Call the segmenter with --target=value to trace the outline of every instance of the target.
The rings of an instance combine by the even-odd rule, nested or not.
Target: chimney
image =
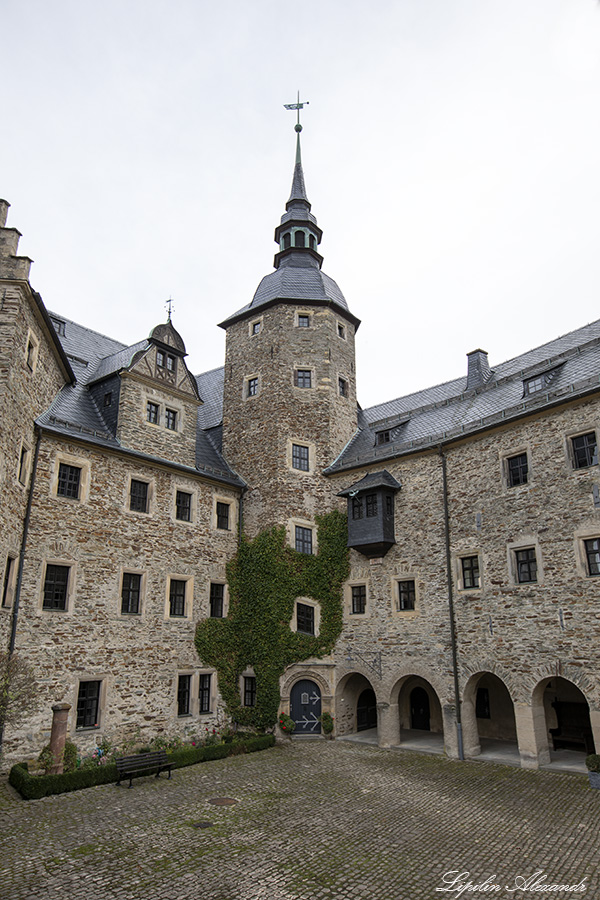
[[[7,219],[8,210],[11,205],[6,200],[0,199],[0,228],[5,227]]]
[[[468,362],[467,391],[485,385],[492,375],[489,365],[487,352],[480,349],[477,349],[467,354]]]

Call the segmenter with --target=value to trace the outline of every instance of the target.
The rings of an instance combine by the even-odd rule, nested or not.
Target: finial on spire
[[[301,102],[299,92],[298,90],[297,97],[297,102],[292,104],[284,104],[284,108],[297,111],[297,122],[295,126],[295,131],[299,134],[302,130],[302,126],[300,123],[300,111],[305,105],[309,105],[309,101],[305,101]]]
[[[168,317],[167,322],[171,324],[171,317],[173,306],[173,301],[171,297],[170,296],[168,300],[165,304],[165,308],[167,309],[168,313]]]

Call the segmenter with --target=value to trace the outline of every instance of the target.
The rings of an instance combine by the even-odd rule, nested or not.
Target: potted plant
[[[591,754],[586,757],[585,763],[588,770],[589,781],[592,788],[600,789],[600,754]]]
[[[287,735],[291,740],[291,736],[296,726],[296,722],[288,715],[284,713],[280,713],[278,720],[279,726],[283,733]]]
[[[332,734],[334,726],[334,720],[330,713],[324,711],[319,717],[319,721],[321,722],[322,730],[327,738],[332,739],[333,735]]]

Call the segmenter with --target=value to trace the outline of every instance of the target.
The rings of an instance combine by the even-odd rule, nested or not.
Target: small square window
[[[507,470],[508,486],[511,487],[526,484],[528,481],[528,462],[527,453],[523,453],[506,459]]]
[[[587,563],[587,571],[590,576],[596,576],[600,575],[600,539],[589,539],[584,541]]]
[[[177,412],[174,410],[166,408],[165,413],[165,427],[169,430],[176,431],[177,425]]]
[[[153,402],[149,401],[147,403],[147,422],[154,424],[159,424],[159,405]]]
[[[185,617],[186,611],[186,580],[170,579],[169,588],[169,613],[170,617],[181,618]]]
[[[252,335],[254,335],[259,334],[261,329],[261,325],[260,321],[252,323]]]
[[[352,592],[352,614],[361,615],[365,613],[366,605],[366,585],[354,585],[351,590]]]
[[[384,430],[376,433],[376,445],[383,445],[391,441],[391,434],[390,430]]]
[[[594,431],[571,438],[573,457],[573,464],[575,469],[579,469],[593,466],[598,464],[598,457],[596,435]]]
[[[210,583],[210,618],[222,618],[224,614],[224,585],[220,583]]]
[[[257,691],[256,686],[256,677],[252,676],[244,676],[244,696],[243,705],[246,707],[252,707],[256,706],[256,695]]]
[[[362,498],[358,497],[354,497],[352,500],[352,519],[355,520],[362,519],[363,515],[363,505]]]
[[[149,483],[133,479],[132,478],[130,488],[130,510],[145,513],[148,511],[148,493]]]
[[[518,583],[533,583],[537,582],[537,564],[535,547],[515,551],[516,573],[516,579]]]
[[[217,502],[216,506],[217,528],[223,530],[229,530],[230,504],[222,502]]]
[[[178,677],[177,703],[178,711],[178,716],[186,716],[190,714],[190,698],[191,676],[190,674],[184,674]]]
[[[129,573],[125,572],[122,577],[121,602],[121,615],[139,615],[140,611],[141,582],[142,576],[138,573]]]
[[[366,517],[376,517],[378,513],[377,494],[367,494],[365,498],[366,508]]]
[[[46,567],[44,586],[43,609],[48,610],[61,610],[65,611],[67,607],[68,596],[69,566],[49,564]]]
[[[292,467],[302,471],[309,471],[309,447],[301,445],[293,444],[292,447]]]
[[[298,314],[298,327],[310,327],[310,316],[307,314]]]
[[[187,522],[191,521],[191,515],[192,495],[187,492],[176,490],[176,519],[178,520]]]
[[[532,394],[541,390],[542,390],[546,383],[546,381],[543,375],[541,375],[525,380],[524,383],[524,390],[525,394]]]
[[[345,398],[349,397],[348,396],[348,383],[346,379],[339,377],[338,382],[339,395]]]
[[[337,329],[338,337],[345,340],[346,336],[346,332],[345,327],[343,324],[339,323],[337,325]]]
[[[77,705],[77,714],[76,729],[91,728],[97,728],[99,724],[99,709],[101,681],[82,681],[79,686]]]
[[[479,563],[478,556],[469,556],[461,559],[462,579],[462,585],[464,589],[474,589],[480,587],[480,582]]]
[[[306,527],[296,526],[295,529],[295,547],[296,551],[303,554],[310,555],[313,553],[312,544],[312,530]]]
[[[199,679],[199,713],[209,713],[211,705],[211,674],[200,674]]]
[[[256,396],[258,393],[259,385],[259,381],[257,377],[254,377],[247,380],[247,396],[249,397]]]
[[[79,499],[81,476],[81,468],[63,463],[60,463],[59,468],[57,487],[57,495],[72,499]]]
[[[296,605],[296,623],[297,631],[301,633],[313,635],[315,634],[315,614],[314,607],[298,602]]]
[[[415,609],[415,580],[404,580],[398,582],[398,594],[397,607],[398,611],[410,611]]]
[[[294,371],[294,385],[300,388],[311,388],[312,384],[312,374],[311,370],[299,369]]]

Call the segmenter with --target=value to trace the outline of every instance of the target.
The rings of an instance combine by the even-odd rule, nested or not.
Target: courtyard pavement
[[[600,792],[590,789],[586,776],[527,770],[481,762],[460,762],[408,751],[386,751],[360,743],[324,741],[288,742],[270,750],[175,770],[170,781],[165,777],[136,779],[132,789],[107,785],[35,801],[22,801],[4,780],[0,785],[0,897],[4,900],[59,900],[313,900],[422,900],[490,894],[498,898],[582,897],[600,900]],[[556,883],[580,890],[546,892],[542,888]],[[458,890],[469,882],[480,890]],[[211,803],[214,799],[236,801],[225,805]]]

